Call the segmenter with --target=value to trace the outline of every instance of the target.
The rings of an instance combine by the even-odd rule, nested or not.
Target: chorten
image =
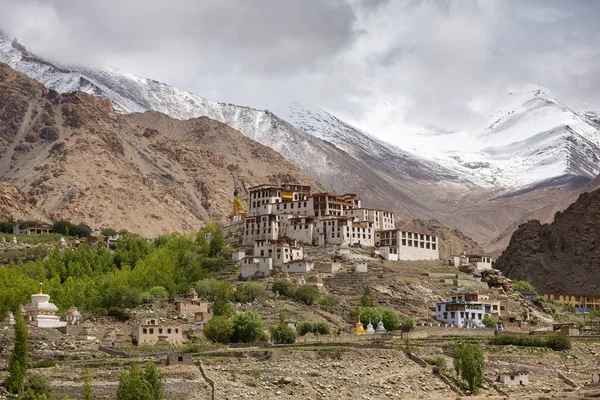
[[[379,334],[382,333],[386,333],[386,330],[382,321],[379,321],[375,330],[375,332]]]
[[[358,321],[356,325],[355,332],[356,335],[362,335],[366,334],[366,331],[364,329],[359,317]]]
[[[375,334],[375,330],[372,325],[371,320],[369,320],[369,324],[367,326],[367,331],[366,329],[367,334]]]
[[[59,320],[61,319],[56,314],[58,307],[52,303],[49,302],[50,296],[43,293],[42,283],[40,281],[38,293],[31,296],[31,302],[24,306],[22,312],[28,324],[42,328],[53,328],[64,327],[67,323]]]

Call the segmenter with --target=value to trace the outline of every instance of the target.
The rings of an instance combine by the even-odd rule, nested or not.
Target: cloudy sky
[[[533,83],[547,87],[567,101],[580,101],[600,110],[600,1],[590,0],[213,0],[111,0],[93,1],[71,0],[0,0],[0,29],[40,55],[65,63],[93,66],[109,66],[161,81],[214,100],[276,110],[281,103],[295,101],[312,106],[321,106],[377,135],[392,141],[397,130],[433,127],[448,130],[464,129],[481,123],[485,112],[509,84],[515,86]]]

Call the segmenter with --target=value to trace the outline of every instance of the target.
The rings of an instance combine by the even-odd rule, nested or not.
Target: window
[[[150,334],[154,334],[154,329],[152,328],[150,328],[149,331]]]
[[[183,356],[178,356],[178,362],[183,362]]]
[[[171,328],[168,328],[167,331],[168,334],[171,334],[171,330],[172,332]]]
[[[178,329],[176,327],[175,332],[176,333],[178,333]]]
[[[163,329],[161,328],[159,328],[159,334],[162,334],[163,333]]]
[[[143,328],[142,332],[144,333],[142,334],[147,334],[147,328]]]

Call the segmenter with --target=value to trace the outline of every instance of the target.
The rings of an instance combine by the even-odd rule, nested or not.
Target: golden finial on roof
[[[41,281],[39,284],[38,292],[39,294],[43,294],[43,284]]]

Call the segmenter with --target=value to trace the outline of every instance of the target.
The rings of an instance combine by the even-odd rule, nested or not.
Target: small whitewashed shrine
[[[42,328],[58,328],[66,326],[68,322],[60,321],[59,317],[56,314],[59,308],[54,304],[49,302],[50,296],[43,293],[42,283],[40,281],[38,293],[31,296],[31,302],[25,305],[22,310],[22,314],[28,324],[34,326]]]

